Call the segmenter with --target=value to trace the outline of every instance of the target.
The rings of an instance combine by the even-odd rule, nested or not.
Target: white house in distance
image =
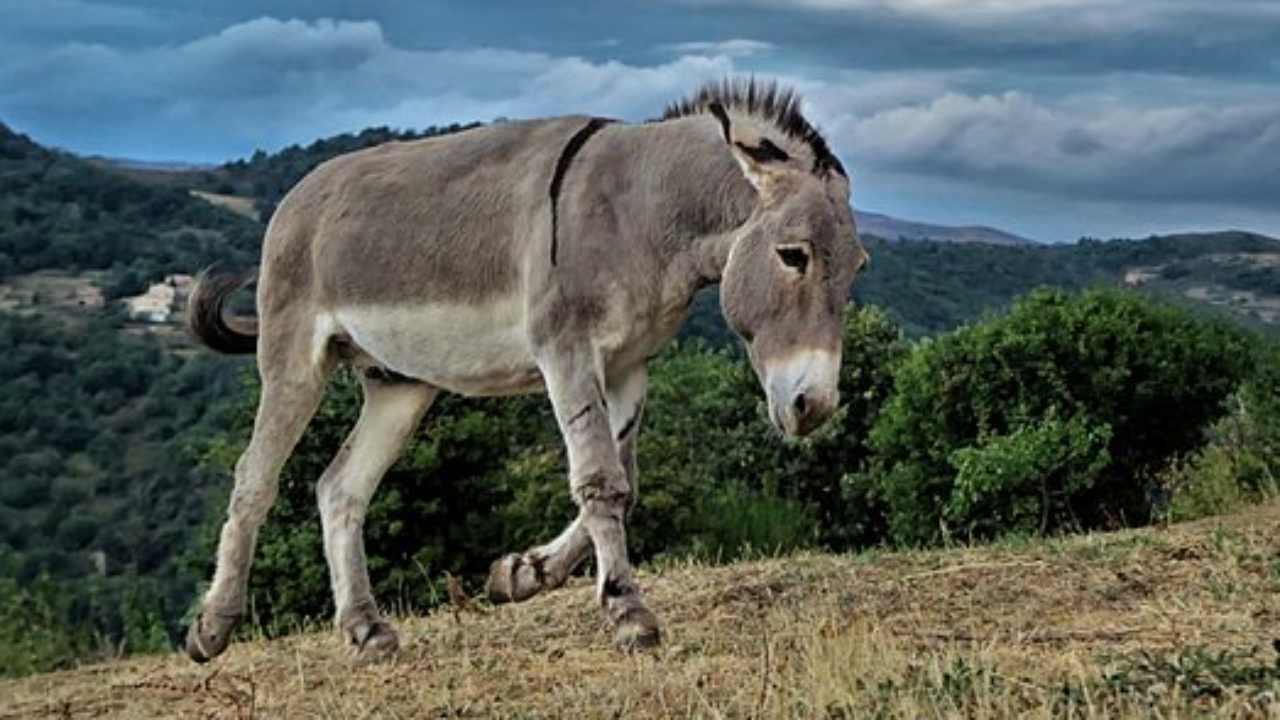
[[[163,282],[152,284],[144,294],[124,299],[130,320],[161,324],[170,322],[178,310],[185,304],[193,278],[187,274],[173,274],[165,277]]]

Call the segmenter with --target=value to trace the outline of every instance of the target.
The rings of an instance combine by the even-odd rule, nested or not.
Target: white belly
[[[334,323],[362,350],[387,369],[464,395],[497,395],[541,391],[542,383],[528,341],[522,302],[512,299],[481,306],[438,304],[419,306],[393,305],[338,308],[333,314]]]

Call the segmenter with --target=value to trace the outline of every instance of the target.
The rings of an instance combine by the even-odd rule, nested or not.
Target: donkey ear
[[[784,165],[790,158],[789,154],[768,138],[762,137],[752,142],[746,142],[737,138],[728,115],[723,105],[718,102],[713,102],[708,105],[708,110],[720,123],[724,138],[735,158],[741,167],[747,180],[763,194],[782,170]]]
[[[767,195],[787,171],[786,163],[791,157],[767,138],[761,138],[758,145],[748,145],[742,142],[735,141],[730,144],[731,151],[742,169],[747,180],[762,194]]]

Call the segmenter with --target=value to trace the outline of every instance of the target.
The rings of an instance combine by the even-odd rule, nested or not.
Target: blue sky
[[[434,124],[586,112],[642,121],[707,79],[752,73],[793,83],[853,177],[855,206],[925,221],[993,225],[1046,241],[1236,227],[1280,235],[1280,2],[1257,0],[655,0],[644,2],[314,2],[0,0],[0,120],[44,143],[86,153],[156,160],[219,161],[372,125],[419,128]]]

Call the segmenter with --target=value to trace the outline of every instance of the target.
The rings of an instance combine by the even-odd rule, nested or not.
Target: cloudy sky
[[[216,162],[376,124],[415,129],[435,124],[584,112],[642,121],[703,81],[741,73],[777,77],[804,90],[809,117],[820,125],[852,174],[857,207],[931,222],[987,224],[1048,241],[1233,227],[1280,233],[1280,1],[1256,0],[653,0],[642,2],[457,2],[300,0],[250,3],[237,0],[0,0],[0,120],[42,142],[81,152],[142,159]]]

